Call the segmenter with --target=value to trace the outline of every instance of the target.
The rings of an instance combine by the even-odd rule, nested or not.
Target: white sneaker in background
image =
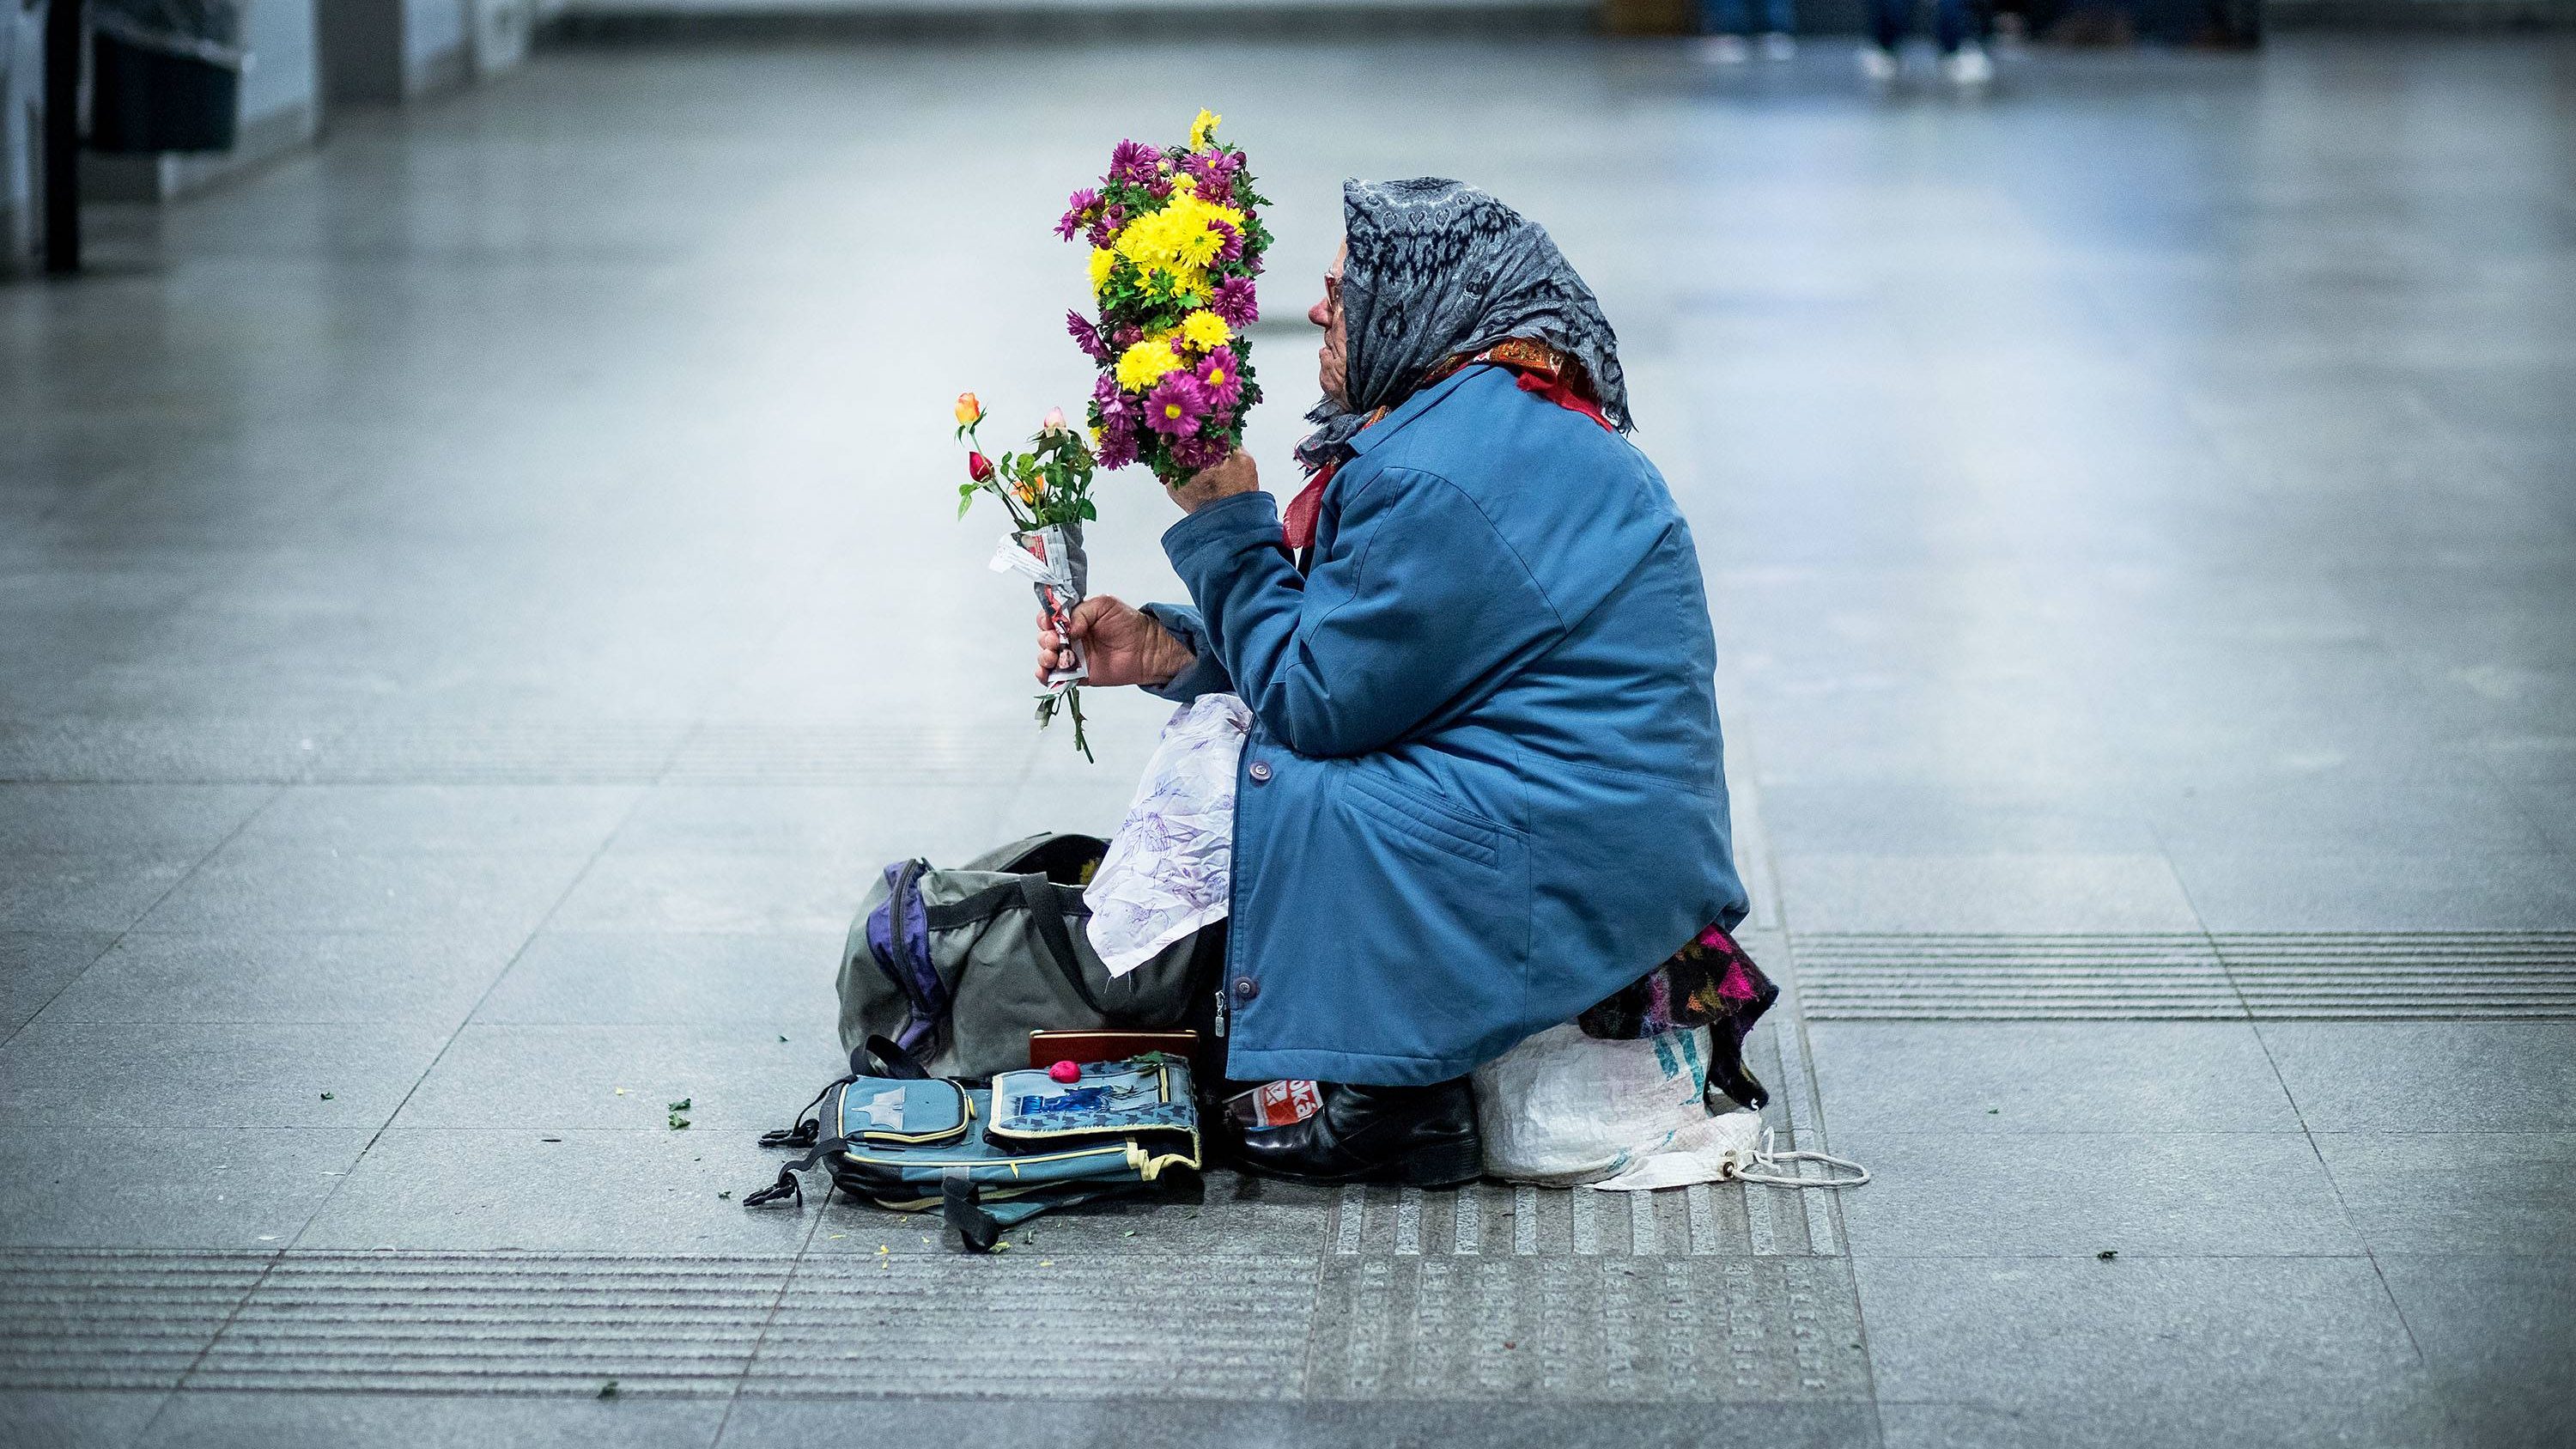
[[[1863,76],[1872,83],[1883,84],[1894,81],[1898,73],[1898,59],[1891,50],[1872,44],[1864,44],[1857,53],[1858,66]]]
[[[1762,53],[1766,59],[1773,61],[1786,61],[1795,57],[1797,47],[1795,39],[1787,33],[1775,31],[1765,35],[1761,42]]]
[[[1994,71],[1992,63],[1983,47],[1975,42],[1967,42],[1943,61],[1946,76],[1953,84],[1962,88],[1982,87],[1992,82]]]
[[[1704,38],[1701,49],[1703,57],[1710,62],[1723,65],[1741,65],[1749,59],[1750,50],[1744,37],[1728,34],[1720,34]]]

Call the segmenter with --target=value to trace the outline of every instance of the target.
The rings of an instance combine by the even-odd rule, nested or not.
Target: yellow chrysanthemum
[[[1203,107],[1198,113],[1190,129],[1188,146],[1191,151],[1206,150],[1213,140],[1213,133],[1223,118]]]
[[[1165,338],[1149,338],[1134,344],[1120,356],[1116,369],[1117,384],[1124,390],[1141,392],[1181,365],[1181,359]]]
[[[1125,225],[1114,240],[1116,252],[1136,266],[1144,277],[1166,272],[1181,280],[1183,291],[1201,290],[1205,279],[1199,274],[1214,260],[1225,239],[1214,227],[1219,221],[1239,230],[1245,223],[1241,210],[1203,200],[1191,190],[1177,188],[1163,209],[1136,218]]]
[[[1184,320],[1180,329],[1181,336],[1190,345],[1204,352],[1223,345],[1230,339],[1230,330],[1225,320],[1214,312],[1202,309],[1190,313]]]
[[[1089,258],[1089,277],[1096,295],[1105,284],[1117,257],[1116,252],[1106,248],[1093,248]]]

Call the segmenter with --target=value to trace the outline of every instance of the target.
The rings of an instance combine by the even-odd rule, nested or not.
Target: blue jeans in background
[[[1703,33],[1745,35],[1751,33],[1750,16],[1750,0],[1702,0]],[[1795,0],[1763,0],[1766,32],[1787,34],[1795,31]]]
[[[1870,30],[1876,44],[1883,49],[1894,50],[1913,28],[1915,0],[1868,0]],[[1948,55],[1974,36],[1975,27],[1968,0],[1935,0],[1935,39],[1941,54]]]

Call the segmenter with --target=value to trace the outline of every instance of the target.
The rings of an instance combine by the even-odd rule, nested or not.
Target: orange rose
[[[955,403],[954,414],[959,427],[970,427],[979,423],[983,415],[980,402],[972,391],[960,393]]]

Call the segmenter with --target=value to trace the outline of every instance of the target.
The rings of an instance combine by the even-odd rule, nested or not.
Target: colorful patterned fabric
[[[1768,1091],[1743,1067],[1742,1046],[1750,1030],[1778,997],[1778,989],[1723,927],[1712,923],[1652,972],[1584,1012],[1576,1022],[1584,1035],[1607,1040],[1643,1040],[1681,1029],[1709,1027],[1711,1040],[1710,1083],[1747,1107],[1760,1107]]]
[[[1653,971],[1583,1013],[1578,1022],[1585,1034],[1599,1039],[1632,1040],[1660,1035],[1677,1029],[1710,1025],[1741,1015],[1747,1028],[1776,999],[1777,989],[1726,930],[1713,923]]]

